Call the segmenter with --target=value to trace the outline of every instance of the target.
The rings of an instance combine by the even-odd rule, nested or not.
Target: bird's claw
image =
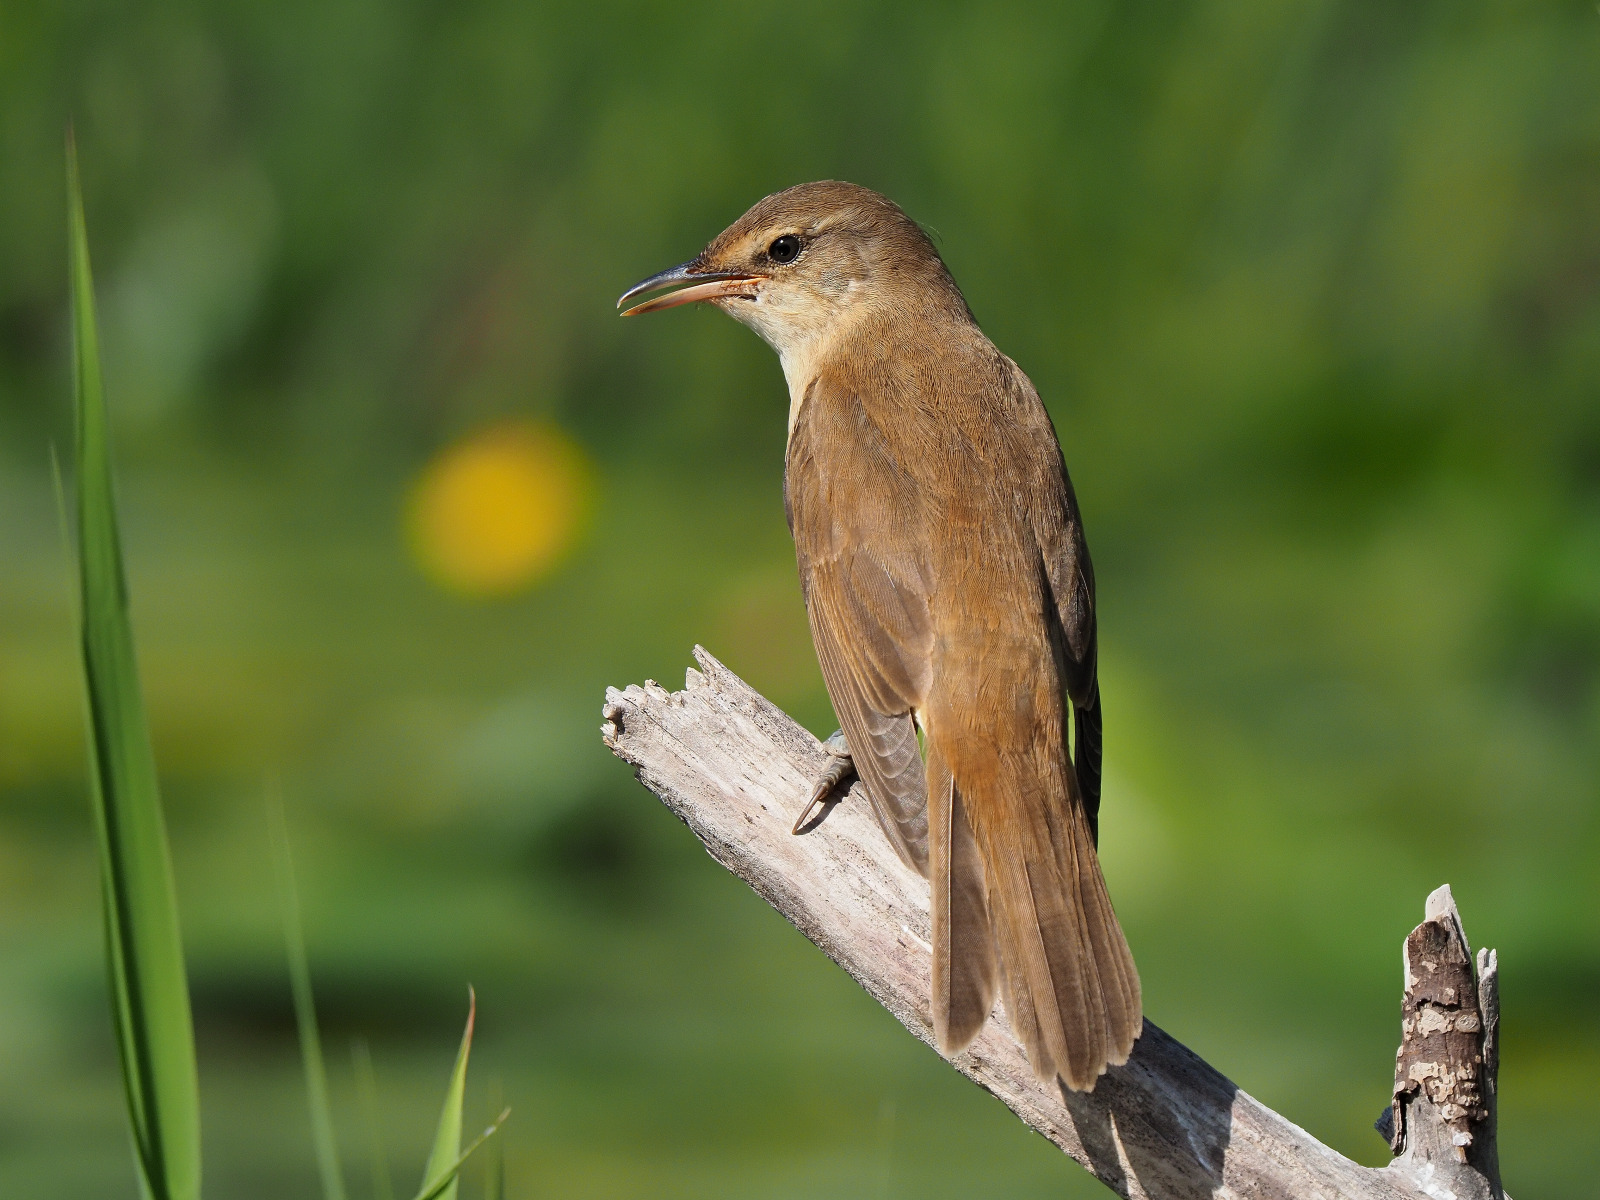
[[[836,731],[822,744],[831,759],[816,778],[815,784],[806,804],[792,827],[792,833],[798,835],[810,824],[819,809],[823,808],[828,798],[848,776],[854,773],[854,766],[847,743],[841,731]]]

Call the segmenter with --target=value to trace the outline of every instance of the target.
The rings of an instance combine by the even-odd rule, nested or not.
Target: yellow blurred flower
[[[576,542],[589,507],[591,470],[585,454],[569,437],[553,425],[520,420],[497,423],[474,432],[441,451],[422,471],[411,490],[406,515],[409,543],[419,566],[429,578],[448,590],[467,596],[505,596],[531,586],[557,566]]]

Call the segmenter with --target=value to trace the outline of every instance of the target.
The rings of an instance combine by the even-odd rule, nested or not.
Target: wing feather
[[[1092,841],[1097,844],[1101,792],[1102,728],[1097,667],[1097,629],[1094,570],[1076,497],[1051,420],[1026,375],[1007,358],[1008,387],[1012,388],[1024,435],[1034,444],[1028,457],[1038,475],[1028,493],[1036,498],[1029,516],[1040,553],[1042,572],[1049,599],[1046,616],[1052,619],[1051,635],[1059,656],[1063,681],[1073,706],[1073,761]]]
[[[812,607],[812,631],[822,672],[857,772],[865,785],[879,823],[902,860],[925,876],[928,870],[928,841],[926,783],[915,727],[909,710],[886,714],[867,699],[841,643],[832,617]]]
[[[790,444],[785,480],[786,500],[813,639],[831,701],[881,826],[904,861],[925,875],[928,870],[927,787],[913,713],[925,691],[933,638],[922,565],[911,556],[920,538],[882,536],[914,518],[916,506],[907,481],[868,436],[818,438],[816,421],[840,416],[841,396],[820,400],[814,383],[798,416]],[[818,441],[853,450],[855,456],[818,454]],[[876,452],[878,459],[867,471],[859,458]],[[841,504],[841,491],[852,499]]]

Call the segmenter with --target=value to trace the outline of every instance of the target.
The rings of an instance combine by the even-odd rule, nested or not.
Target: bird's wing
[[[925,875],[929,866],[926,783],[912,711],[925,690],[932,637],[922,566],[907,555],[918,539],[885,535],[909,518],[916,505],[892,462],[876,458],[883,449],[868,430],[853,427],[847,437],[818,426],[829,421],[851,420],[848,396],[818,395],[829,386],[819,379],[809,391],[791,436],[785,480],[785,497],[809,619],[821,669],[858,773],[865,783],[879,821],[902,859]]]
[[[1095,641],[1092,578],[1075,505],[1050,420],[1024,376],[1007,359],[982,407],[968,406],[960,434],[972,457],[967,470],[987,481],[986,488],[956,497],[945,514],[945,542],[957,551],[942,562],[934,604],[939,633],[925,722],[936,861],[943,812],[937,805],[936,777],[946,770],[961,804],[949,806],[950,904],[960,896],[954,866],[963,832],[953,818],[963,814],[978,849],[1007,1016],[1040,1076],[1086,1091],[1108,1064],[1125,1062],[1142,1025],[1137,970],[1113,911],[1096,855],[1082,775],[1098,752],[1092,725],[1081,725],[1078,765],[1067,756],[1067,721],[1093,716]],[[981,960],[966,979],[982,980]],[[938,1014],[941,982],[936,975],[934,1001]],[[951,1013],[962,993],[950,989]]]
[[[1101,792],[1102,726],[1097,671],[1097,634],[1094,571],[1075,494],[1050,418],[1025,374],[1007,359],[1025,434],[1035,444],[1029,458],[1041,475],[1029,492],[1038,499],[1030,515],[1050,593],[1048,608],[1059,625],[1054,632],[1062,653],[1064,685],[1074,708],[1073,755],[1075,772],[1093,841],[1097,844]]]

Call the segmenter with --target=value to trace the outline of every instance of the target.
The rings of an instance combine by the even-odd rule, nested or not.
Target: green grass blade
[[[201,1171],[198,1087],[191,1015],[168,845],[136,661],[116,515],[90,264],[75,147],[69,134],[67,145],[70,267],[75,378],[77,505],[81,640],[86,677],[91,750],[91,789],[99,850],[113,1014],[139,1168],[146,1193],[155,1200],[198,1200]]]
[[[466,1074],[475,1020],[475,994],[469,987],[469,1012],[463,1036],[451,1075],[439,1121],[434,1144],[426,1166],[422,1184],[418,1194],[419,1200],[431,1200],[434,1196],[445,1200],[457,1200],[458,1182],[455,1177],[462,1159],[460,1145]]]
[[[314,1003],[286,823],[281,804],[272,801],[268,808],[293,1000],[303,1064],[314,1147],[325,1200],[347,1200],[329,1102],[326,1073]]]
[[[373,1200],[395,1200],[382,1131],[379,1112],[378,1093],[370,1049],[364,1039],[356,1039],[351,1046],[358,1096],[366,1127]]]
[[[510,1108],[505,1108],[499,1115],[448,1167],[434,1182],[425,1185],[414,1200],[437,1200],[449,1190],[449,1195],[455,1196],[460,1170],[473,1153],[498,1132],[510,1115]]]

